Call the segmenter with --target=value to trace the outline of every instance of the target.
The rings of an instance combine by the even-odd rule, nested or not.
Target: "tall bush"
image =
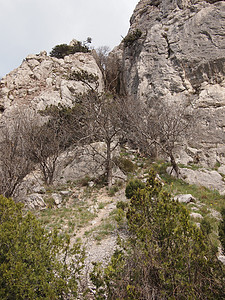
[[[0,196],[0,299],[65,299],[72,296],[76,297],[77,295],[79,277],[83,266],[84,258],[84,253],[79,244],[75,244],[73,248],[69,247],[69,238],[62,239],[56,232],[49,233],[42,228],[38,220],[30,213],[23,215],[21,204],[17,204],[12,200]]]
[[[113,256],[110,264],[104,271],[100,271],[97,264],[92,275],[93,280],[102,283],[97,288],[98,293],[107,295],[108,299],[223,299],[225,296],[224,282],[225,276],[224,266],[219,262],[208,241],[207,237],[196,225],[191,223],[189,214],[186,208],[181,204],[173,200],[167,192],[163,191],[161,183],[157,180],[153,171],[151,171],[145,188],[134,190],[127,213],[127,220],[130,232],[130,236],[123,251],[121,246]]]

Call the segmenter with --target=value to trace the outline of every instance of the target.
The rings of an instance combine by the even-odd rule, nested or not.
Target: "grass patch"
[[[117,215],[118,217],[118,209],[114,209],[106,219],[103,219],[100,225],[96,226],[90,230],[85,232],[85,236],[92,236],[96,241],[100,241],[106,238],[114,232],[117,227],[118,229],[116,218]]]
[[[111,219],[110,218],[106,218],[108,219],[103,220],[101,225],[95,227],[89,231],[87,231],[86,230],[85,235],[88,236],[92,235],[96,241],[100,241],[107,237],[108,236],[114,231],[116,227],[115,224],[113,224]]]
[[[181,194],[191,194],[202,203],[206,204],[209,207],[214,209],[218,211],[221,211],[222,207],[224,207],[225,203],[225,196],[218,194],[220,193],[216,190],[211,190],[203,186],[191,185],[180,179],[175,178],[169,175],[166,171],[167,167],[171,165],[170,164],[161,162],[157,162],[152,164],[152,167],[158,172],[160,176],[166,184],[163,188],[174,195]]]
[[[129,159],[121,156],[119,157],[114,158],[114,161],[117,166],[121,169],[124,174],[133,173],[136,169],[137,168],[136,164],[135,164]]]
[[[101,224],[98,228],[98,230],[94,237],[95,237],[95,240],[100,241],[107,237],[108,235],[112,234],[113,230],[114,232],[115,227],[112,223],[108,222],[103,222],[103,224]]]
[[[180,179],[173,178],[169,176],[162,176],[163,179],[167,185],[164,186],[164,189],[174,195],[181,194],[191,194],[202,203],[203,203],[208,207],[212,208],[218,211],[221,211],[222,207],[224,207],[225,203],[225,198],[222,194],[221,196],[218,191],[214,190],[210,190],[202,186],[192,185],[189,184],[185,182]]]
[[[115,185],[116,186],[111,187],[108,191],[108,195],[112,197],[113,195],[114,197],[115,193],[119,191],[119,187]]]
[[[71,235],[77,230],[85,226],[97,216],[93,213],[88,210],[88,206],[84,205],[83,202],[75,203],[72,207],[68,208],[64,207],[56,209],[51,208],[41,211],[38,213],[38,217],[42,224],[49,230],[51,230],[55,228],[59,230],[63,233]]]
[[[98,205],[98,209],[103,209],[107,204],[108,203],[100,202]]]
[[[202,167],[198,165],[194,164],[191,164],[191,163],[187,165],[182,164],[178,164],[178,167],[181,168],[185,168],[193,170],[197,170],[202,169]]]

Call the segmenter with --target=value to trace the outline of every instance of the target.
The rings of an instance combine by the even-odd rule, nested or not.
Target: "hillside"
[[[38,54],[27,56],[19,67],[0,79],[0,195],[0,225],[3,229],[0,235],[0,245],[4,251],[0,257],[0,286],[0,298],[5,299],[41,299],[113,299],[221,299],[225,298],[224,279],[225,251],[223,241],[225,234],[225,218],[225,142],[225,5],[225,1],[179,0],[140,0],[131,16],[129,32],[122,42],[108,54],[95,51],[68,53],[57,58],[43,51]],[[51,270],[51,278],[42,283],[41,275],[29,266],[37,250],[37,259],[46,258],[46,265],[40,270],[44,274]],[[45,254],[49,242],[45,238],[49,235],[54,250],[49,249],[51,263]],[[23,257],[18,245],[27,246],[29,259]],[[12,198],[16,205],[23,202],[23,210],[7,202],[6,198]],[[9,259],[4,255],[8,248],[13,250]],[[43,237],[45,250],[37,244]],[[65,49],[70,49],[78,41],[74,40]],[[86,256],[82,256],[81,245],[86,248]],[[28,232],[29,223],[37,229]],[[6,261],[11,273],[3,266]],[[27,266],[29,272],[24,271],[24,281],[21,275]],[[4,215],[7,205],[9,217]],[[13,241],[7,247],[8,238]],[[17,246],[16,238],[21,238]],[[9,231],[9,237],[3,234]]]

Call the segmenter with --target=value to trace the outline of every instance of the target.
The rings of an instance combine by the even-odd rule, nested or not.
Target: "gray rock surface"
[[[199,186],[203,186],[209,189],[215,190],[219,191],[220,195],[225,193],[225,183],[222,176],[217,172],[218,171],[212,170],[203,169],[194,170],[187,168],[180,168],[179,170],[180,174],[180,178],[190,184],[195,184]],[[171,167],[168,167],[167,170],[168,173],[171,174]],[[175,176],[174,172],[172,172],[172,175]]]
[[[121,59],[121,44],[119,50],[115,48],[114,55],[117,53],[123,67],[123,82],[128,93],[141,101],[151,103],[161,99],[165,101],[178,101],[192,104],[193,108],[198,108],[198,122],[195,127],[192,138],[188,139],[188,145],[201,151],[200,160],[201,165],[213,167],[218,162],[225,165],[225,159],[223,154],[225,150],[225,134],[224,130],[225,126],[225,37],[224,29],[225,25],[225,1],[216,1],[156,0],[140,0],[130,20],[131,25],[128,34],[134,33],[137,28],[142,32],[142,36],[136,40],[129,46],[125,47]],[[190,161],[190,157],[185,157],[186,162]]]
[[[26,208],[29,209],[41,209],[46,208],[46,204],[43,198],[43,195],[36,193],[34,193],[29,195],[24,199],[23,203],[24,202]]]
[[[77,94],[84,92],[87,88],[83,83],[68,79],[71,72],[83,70],[98,76],[99,80],[99,91],[102,91],[104,85],[103,81],[102,74],[94,58],[91,53],[77,53],[67,56],[63,59],[58,59],[54,57],[47,56],[47,53],[44,51],[36,55],[28,55],[23,61],[20,67],[17,68],[1,79],[0,84],[0,104],[1,110],[8,110],[13,106],[20,106],[24,105],[32,107],[37,110],[44,109],[47,105],[51,105],[63,104],[68,106],[71,105]]]
[[[192,218],[197,219],[203,219],[203,217],[200,213],[192,212],[191,211],[190,215]]]
[[[176,195],[174,198],[174,200],[178,201],[179,203],[183,203],[187,204],[191,202],[195,202],[196,201],[195,197],[194,197],[190,194],[183,194],[179,195]]]

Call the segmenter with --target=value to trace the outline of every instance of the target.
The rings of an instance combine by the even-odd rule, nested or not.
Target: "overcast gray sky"
[[[135,7],[139,0],[0,0],[0,27],[1,33],[0,62],[0,77],[8,73],[20,65],[23,59],[29,54],[34,54],[46,49],[48,53],[56,44],[69,43],[73,38],[83,41],[90,36],[94,47],[104,46],[105,45],[111,48],[119,44],[121,40],[121,36],[125,36],[129,28],[129,20]]]

